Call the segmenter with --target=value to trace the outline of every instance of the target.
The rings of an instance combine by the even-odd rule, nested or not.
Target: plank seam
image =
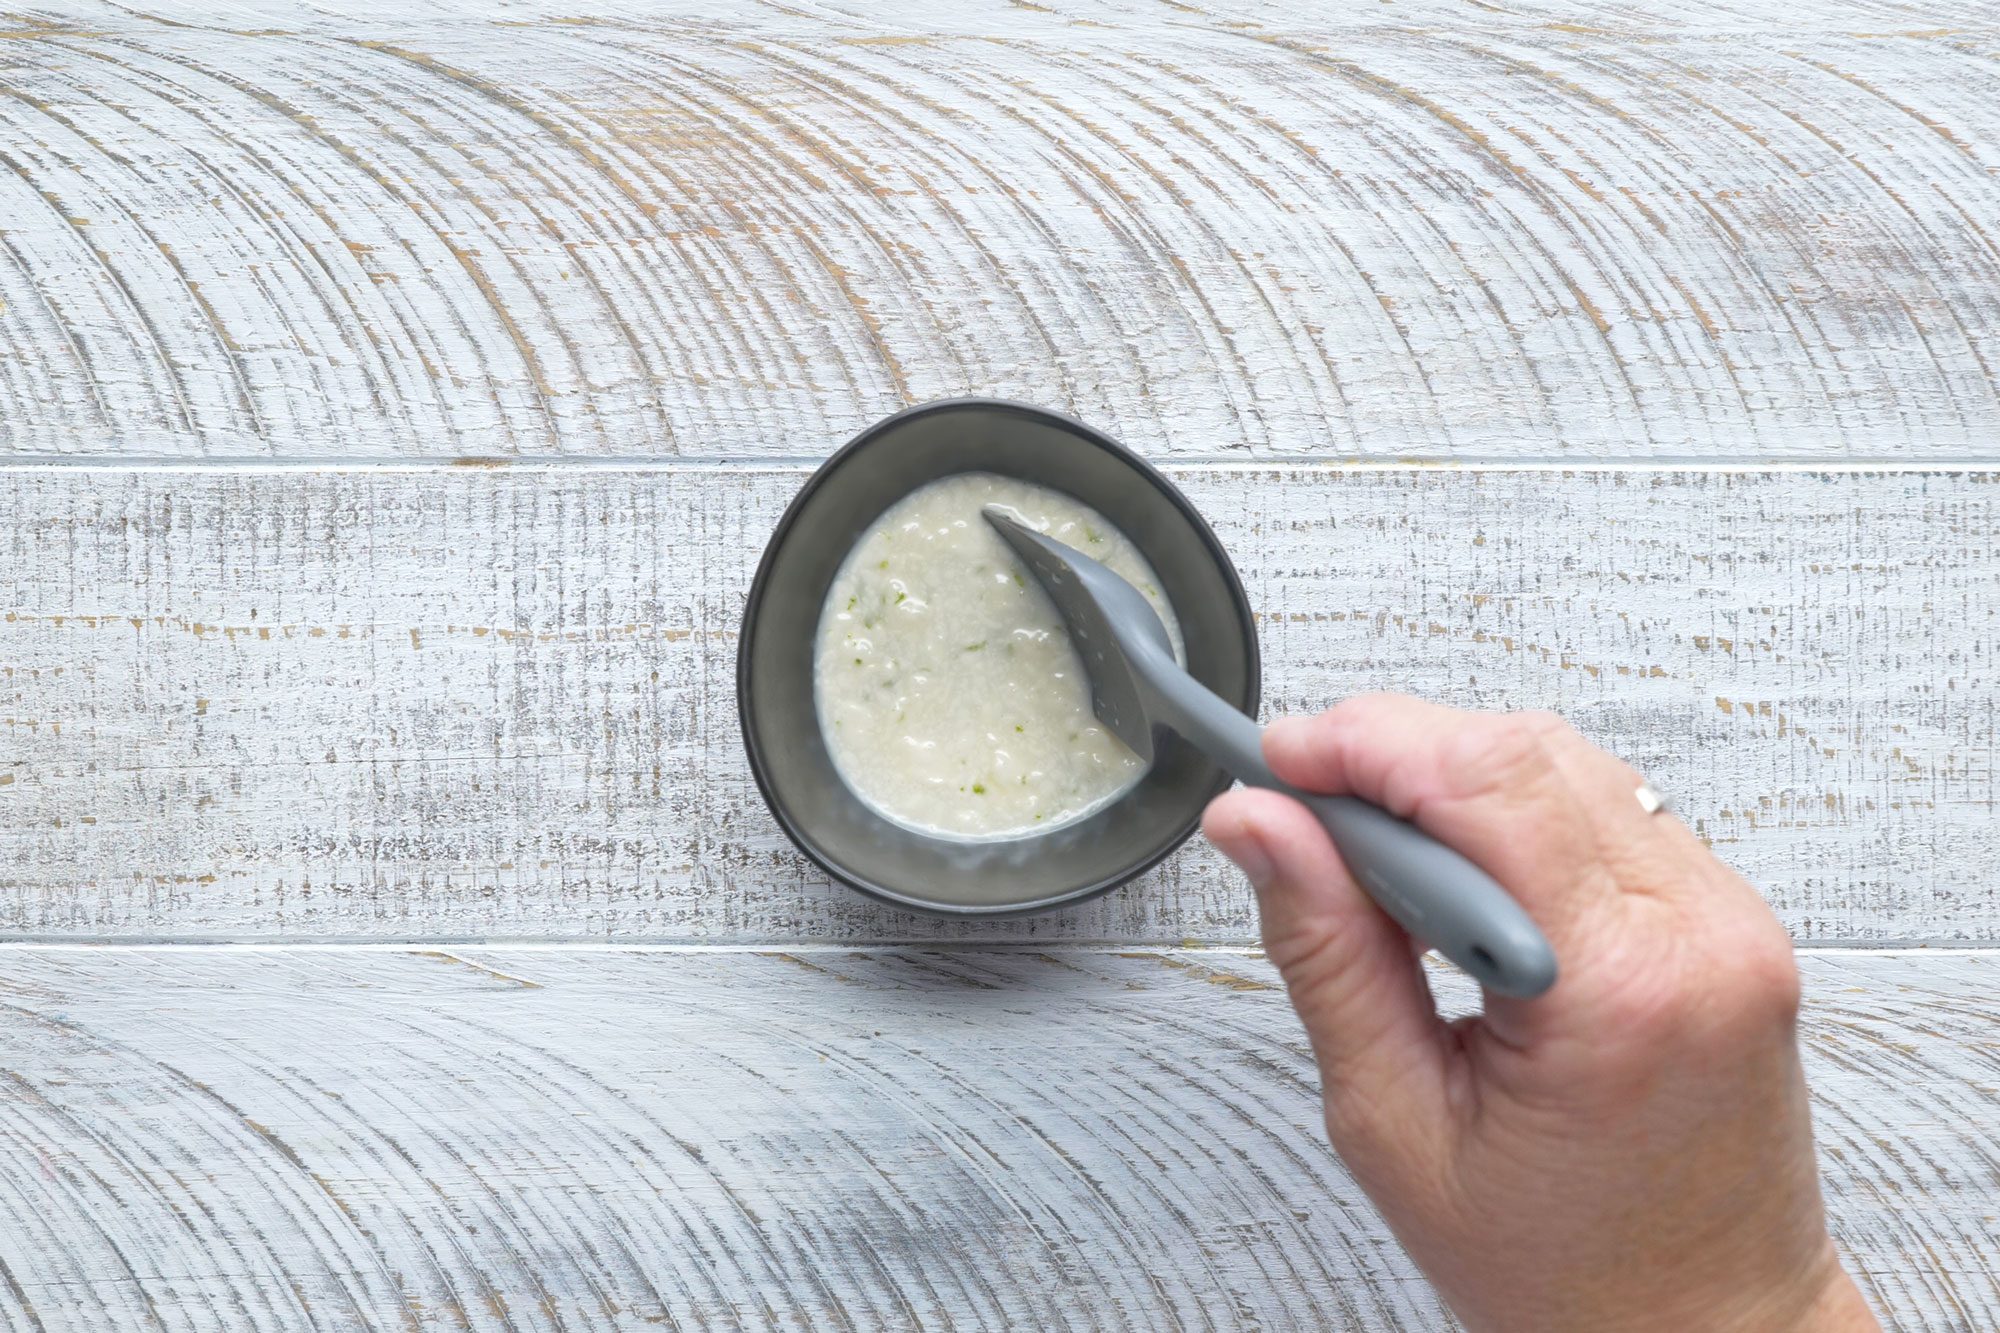
[[[1161,470],[1222,474],[1282,471],[1306,473],[1439,472],[1602,474],[1853,474],[1982,475],[2000,470],[2000,454],[1926,462],[1878,458],[1809,461],[1751,457],[1700,458],[1668,455],[1636,460],[1588,459],[1569,461],[1411,455],[1388,459],[1330,459],[1305,455],[1168,455],[1146,455],[1147,461]],[[82,457],[20,456],[0,462],[0,473],[75,472],[145,473],[368,472],[409,473],[497,471],[721,472],[785,474],[810,472],[826,462],[826,455],[722,456],[423,457],[417,458],[324,457],[235,459],[94,455]]]
[[[0,956],[31,953],[80,953],[109,950],[156,953],[253,953],[262,952],[411,954],[461,948],[512,953],[712,955],[847,954],[902,950],[936,953],[994,953],[1096,955],[1195,953],[1262,959],[1265,951],[1258,946],[1191,942],[1117,941],[1051,943],[907,938],[834,942],[779,939],[731,944],[699,944],[638,940],[630,942],[559,938],[490,940],[477,937],[414,937],[392,940],[361,938],[254,938],[171,939],[121,936],[88,937],[0,936]],[[2000,946],[1958,943],[1814,941],[1794,948],[1797,957],[2000,956]]]

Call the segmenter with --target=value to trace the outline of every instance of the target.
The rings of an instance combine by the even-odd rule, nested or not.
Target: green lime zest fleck
[[[973,783],[972,790],[974,794],[982,795],[986,794],[986,787],[981,783]]]
[[[886,558],[878,562],[878,570],[886,570],[888,567],[888,561]]]
[[[907,599],[907,593],[899,590],[895,599],[895,604],[899,605]]]
[[[1016,724],[1013,729],[1018,733],[1024,733],[1024,727],[1020,724]]]
[[[987,641],[983,640],[978,642],[970,644],[965,647],[965,651],[969,653],[983,650],[987,645]]]
[[[855,665],[862,665],[864,660],[860,657],[855,657],[853,661]]]

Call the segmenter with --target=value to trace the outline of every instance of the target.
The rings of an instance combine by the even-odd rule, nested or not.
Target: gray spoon
[[[1541,994],[1554,983],[1557,968],[1551,947],[1527,914],[1501,886],[1472,862],[1402,819],[1357,798],[1308,794],[1279,781],[1262,758],[1260,727],[1197,681],[1175,661],[1164,626],[1140,592],[1098,562],[990,507],[983,511],[988,521],[1025,561],[1061,614],[1090,676],[1095,716],[1144,761],[1153,760],[1153,724],[1163,724],[1182,735],[1248,785],[1278,790],[1302,802],[1319,818],[1359,883],[1398,923],[1497,993],[1525,998]]]

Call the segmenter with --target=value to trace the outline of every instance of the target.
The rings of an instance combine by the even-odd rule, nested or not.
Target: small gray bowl
[[[1103,433],[1054,412],[1000,400],[957,398],[911,407],[864,430],[815,471],[779,521],[757,571],[745,608],[738,654],[737,702],[749,761],[760,791],[779,824],[802,852],[842,883],[898,906],[958,916],[995,916],[1047,910],[1102,894],[1162,861],[1195,830],[1205,804],[1230,784],[1226,775],[1178,737],[1166,737],[1151,771],[1131,792],[1087,819],[1029,838],[977,843],[927,837],[884,819],[855,797],[840,779],[824,743],[814,701],[814,640],[823,600],[844,557],[883,511],[921,484],[968,470],[1006,475],[1065,491],[1096,509],[1132,539],[1154,568],[1184,630],[1191,673],[1252,717],[1259,697],[1259,658],[1252,612],[1227,553],[1185,497],[1160,473]]]

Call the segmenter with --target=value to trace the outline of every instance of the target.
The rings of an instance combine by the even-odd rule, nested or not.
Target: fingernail
[[[1258,835],[1246,822],[1239,822],[1234,829],[1217,837],[1217,844],[1224,853],[1245,875],[1254,887],[1261,888],[1272,882],[1274,866]]]

